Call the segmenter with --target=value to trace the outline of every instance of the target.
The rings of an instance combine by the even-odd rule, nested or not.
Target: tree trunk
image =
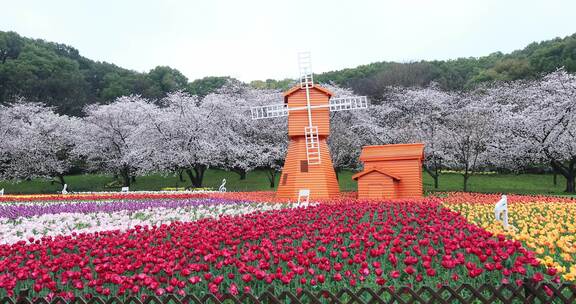
[[[207,166],[203,165],[196,165],[192,169],[187,169],[185,170],[191,181],[193,187],[197,188],[201,188],[202,187],[203,177],[205,172],[207,168]]]
[[[557,173],[555,170],[553,173],[553,185],[556,186],[557,186]]]
[[[240,180],[246,180],[246,176],[247,174],[246,170],[238,168],[233,169],[231,170],[236,173],[240,176]]]
[[[180,182],[184,182],[183,170],[178,170],[178,177]]]
[[[194,187],[194,182],[195,178],[192,171],[190,169],[186,169],[185,172],[187,174],[191,181],[191,187]]]
[[[567,174],[565,175],[566,181],[566,187],[565,192],[570,193],[574,193],[576,192],[575,185],[576,169],[575,171],[576,160],[574,160],[569,163],[568,170]]]
[[[63,175],[58,175],[57,177],[59,182],[63,187],[65,183],[66,184],[65,180]]]
[[[339,174],[341,173],[341,169],[339,168],[335,168],[335,172],[337,181],[339,181]]]
[[[559,173],[563,175],[566,179],[566,185],[565,192],[570,193],[576,193],[575,181],[576,177],[576,159],[571,159],[566,165],[553,159],[551,160],[551,164],[554,170]]]
[[[433,178],[434,182],[434,188],[437,189],[438,189],[439,185],[439,174],[438,170],[433,171],[427,167],[425,166],[424,165],[424,170]]]
[[[267,176],[267,177],[269,181],[270,188],[274,188],[275,186],[275,180],[277,172],[275,169],[270,168],[266,170]]]
[[[122,173],[121,175],[123,183],[122,183],[123,185],[121,186],[125,187],[129,187],[130,185],[130,176],[127,174]]]
[[[131,177],[131,183],[135,183],[136,181],[136,177],[137,176],[133,175]]]
[[[566,184],[566,188],[565,192],[570,193],[576,193],[575,176],[576,175],[572,174],[566,178],[567,182]]]
[[[467,183],[468,183],[469,175],[466,171],[463,175],[463,191],[466,192],[467,192],[468,188]]]
[[[124,166],[120,171],[120,175],[122,179],[123,183],[123,187],[129,187],[131,179],[130,178],[130,171],[128,166]]]

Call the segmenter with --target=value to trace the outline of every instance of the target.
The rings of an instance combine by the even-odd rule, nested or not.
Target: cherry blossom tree
[[[390,89],[389,97],[387,103],[394,109],[393,112],[397,113],[394,125],[403,134],[398,138],[406,142],[421,142],[425,144],[425,151],[424,170],[434,179],[434,187],[438,189],[439,183],[439,179],[444,160],[446,156],[447,143],[446,138],[443,134],[446,133],[444,117],[451,111],[447,105],[453,104],[455,97],[454,93],[444,91],[439,89],[437,85],[433,84],[425,88],[411,87],[413,88],[394,88]]]
[[[368,109],[355,110],[351,111],[338,111],[330,113],[330,135],[328,138],[328,143],[333,164],[337,177],[342,170],[347,169],[356,170],[360,169],[359,155],[363,146],[377,144],[384,144],[380,137],[387,132],[374,121],[372,114],[375,110],[371,104]],[[333,93],[335,98],[344,97],[351,97],[356,95],[349,89],[341,88],[332,84],[321,84]]]
[[[245,128],[236,128],[238,136],[242,137],[251,158],[249,164],[252,164],[252,168],[258,168],[265,171],[269,184],[270,188],[274,188],[277,177],[283,166],[288,146],[288,132],[287,119],[283,118],[277,118],[273,120],[252,120],[250,114],[249,108],[253,106],[260,106],[283,102],[283,98],[281,92],[277,90],[256,89],[244,87],[241,96],[241,102],[245,105],[241,114],[242,119],[247,119]]]
[[[561,69],[547,75],[540,80],[520,81],[501,85],[491,89],[489,93],[493,102],[499,105],[500,113],[507,118],[501,121],[504,130],[498,134],[507,139],[501,141],[502,150],[509,150],[507,161],[513,164],[514,158],[523,158],[525,162],[547,162],[557,172],[566,178],[566,192],[575,193],[576,161],[576,77]]]
[[[10,163],[11,157],[11,152],[12,140],[16,138],[15,125],[14,118],[10,115],[9,111],[9,107],[0,104],[0,178],[4,180],[7,176],[6,173],[8,169]]]
[[[189,177],[193,187],[201,187],[207,168],[220,168],[236,172],[243,178],[251,170],[264,169],[272,188],[283,164],[288,144],[287,119],[251,120],[249,107],[283,102],[280,91],[253,88],[237,81],[230,81],[219,90],[200,99],[185,92],[170,93],[156,105],[138,96],[125,96],[108,105],[93,105],[86,108],[84,119],[58,115],[50,107],[21,100],[9,105],[0,105],[0,179],[27,179],[37,177],[54,177],[64,184],[64,175],[78,158],[85,160],[90,170],[119,175],[127,187],[136,174],[151,172],[175,173],[182,172]],[[328,142],[335,170],[360,169],[358,158],[363,145],[415,142],[425,142],[425,169],[438,186],[441,168],[451,168],[463,172],[463,189],[468,190],[469,177],[475,172],[487,168],[521,170],[535,164],[546,164],[566,178],[566,192],[575,192],[576,160],[576,76],[558,70],[540,79],[491,84],[465,92],[445,92],[434,85],[424,88],[388,88],[380,104],[371,104],[369,109],[331,113],[331,135]],[[354,95],[352,91],[331,85],[324,85],[338,97]]]
[[[242,180],[247,172],[259,167],[266,169],[272,179],[271,183],[274,183],[276,168],[266,158],[272,156],[268,154],[270,145],[284,146],[287,138],[277,141],[273,135],[285,134],[285,132],[278,133],[276,128],[287,125],[280,119],[274,122],[268,121],[251,120],[250,107],[281,102],[282,98],[281,92],[277,90],[256,89],[236,81],[230,81],[214,94],[207,95],[202,101],[203,106],[215,109],[219,118],[213,122],[221,132],[220,136],[224,137],[220,149],[224,158],[222,164],[223,169],[231,170],[239,174]]]
[[[130,186],[131,180],[138,172],[144,172],[149,168],[148,164],[151,160],[151,155],[156,151],[151,151],[146,144],[148,138],[143,135],[147,134],[145,128],[149,125],[144,123],[153,119],[158,114],[158,108],[147,100],[139,96],[131,96],[118,97],[113,103],[105,105],[90,105],[85,109],[86,115],[82,120],[82,124],[75,136],[74,154],[85,159],[90,169],[95,171],[120,175],[124,186]]]
[[[71,155],[73,144],[72,136],[78,125],[78,119],[58,114],[51,108],[39,103],[30,103],[23,99],[19,99],[14,104],[0,107],[0,161],[2,165],[1,173],[3,178],[15,180],[22,179],[29,179],[37,177],[56,177],[61,184],[65,184],[64,175],[71,167],[74,159]]]
[[[141,135],[149,140],[143,146],[145,151],[149,152],[149,160],[146,164],[148,171],[156,170],[166,172],[174,172],[183,171],[190,179],[193,187],[202,187],[205,172],[210,167],[217,167],[222,164],[224,157],[221,148],[227,138],[225,130],[220,129],[217,123],[219,118],[217,104],[211,103],[203,104],[197,97],[181,91],[168,94],[161,102],[162,107],[156,112],[155,116],[146,122],[145,134]]]
[[[252,140],[256,141],[254,145],[258,152],[257,167],[265,170],[269,183],[270,188],[274,188],[277,175],[282,169],[287,151],[288,147],[288,143],[287,120],[281,119],[274,122],[263,120],[255,121],[254,123],[256,130],[255,136]]]
[[[494,143],[493,135],[496,130],[495,109],[483,103],[479,92],[462,93],[452,102],[444,105],[452,110],[442,118],[444,125],[440,134],[445,140],[444,144],[446,148],[444,156],[445,162],[448,167],[462,172],[463,180],[463,190],[467,192],[469,179],[472,174],[488,164],[490,148]]]

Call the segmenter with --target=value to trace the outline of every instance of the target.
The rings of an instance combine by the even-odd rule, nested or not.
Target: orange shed
[[[358,182],[358,198],[376,199],[389,198],[413,198],[422,196],[422,162],[424,158],[424,144],[420,143],[415,143],[411,144],[397,144],[373,146],[364,146],[359,159],[364,163],[364,170],[351,177]]]

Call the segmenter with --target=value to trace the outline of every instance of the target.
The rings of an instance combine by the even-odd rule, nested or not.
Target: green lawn
[[[469,191],[478,192],[498,192],[532,194],[549,194],[564,195],[565,179],[558,175],[558,184],[554,187],[552,175],[523,174],[517,175],[494,174],[492,175],[476,175],[471,177],[469,181]],[[249,172],[246,180],[240,180],[239,175],[235,173],[216,169],[209,169],[205,175],[204,186],[218,188],[223,178],[227,179],[226,188],[230,191],[247,191],[270,190],[268,180],[264,171]],[[114,177],[106,175],[75,175],[65,177],[71,191],[119,191],[119,186],[106,187],[114,181]],[[5,194],[24,193],[58,193],[61,189],[60,184],[43,179],[24,181],[18,183],[0,182],[0,189],[5,188]],[[136,182],[129,189],[134,190],[159,190],[165,187],[183,187],[191,185],[187,177],[182,183],[177,176],[171,175],[164,176],[160,175],[138,176]],[[441,175],[439,189],[433,189],[433,180],[427,174],[423,174],[425,191],[462,191],[462,176],[458,174],[448,173]],[[356,182],[350,180],[353,172],[343,171],[339,177],[341,191],[351,191],[356,190]]]

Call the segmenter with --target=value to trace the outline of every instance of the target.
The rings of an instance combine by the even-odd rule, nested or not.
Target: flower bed
[[[271,286],[292,290],[321,288],[336,289],[341,287],[418,286],[468,282],[474,284],[489,282],[520,284],[525,277],[538,281],[553,277],[543,273],[533,253],[523,248],[520,242],[494,236],[485,230],[469,223],[460,215],[442,207],[436,198],[423,201],[390,202],[377,204],[362,202],[351,204],[322,204],[312,207],[251,213],[243,216],[223,216],[218,219],[207,218],[192,222],[178,222],[149,227],[136,226],[123,232],[117,230],[46,238],[8,245],[0,245],[0,294],[12,294],[21,288],[30,287],[36,296],[59,295],[67,296],[95,294],[110,295],[185,293],[195,294],[252,291],[259,293]]]
[[[128,199],[132,200],[143,199],[181,199],[201,197],[206,197],[206,193],[200,192],[184,192],[162,191],[156,192],[128,192],[124,193],[120,192],[103,192],[85,193],[57,194],[45,194],[23,195],[6,195],[0,196],[0,202],[28,202],[51,201],[76,201],[115,200]]]
[[[161,200],[132,200],[110,201],[98,202],[100,201],[81,201],[73,203],[56,203],[22,204],[6,205],[0,206],[0,218],[15,219],[19,217],[29,217],[47,214],[74,213],[114,212],[125,211],[136,211],[145,209],[162,208],[175,208],[214,205],[236,205],[249,204],[245,201],[241,201],[220,199],[182,199],[178,200],[170,199],[165,199]]]
[[[244,214],[257,211],[273,210],[289,206],[285,204],[268,204],[217,199],[199,199],[169,200],[158,200],[110,201],[77,202],[51,203],[41,202],[37,204],[17,204],[0,206],[0,244],[13,243],[31,238],[40,238],[44,236],[69,235],[73,233],[88,233],[106,230],[113,230],[118,229],[123,231],[136,226],[169,224],[175,221],[193,221],[207,217],[218,217],[224,215],[231,215]]]
[[[496,234],[502,234],[522,242],[530,249],[535,251],[538,255],[539,260],[548,266],[557,269],[564,279],[570,281],[576,281],[576,201],[572,199],[546,196],[526,196],[514,195],[508,196],[509,223],[519,230],[512,229],[504,230],[501,223],[494,220],[494,204],[500,199],[500,195],[453,193],[443,199],[445,206],[460,213],[470,221]]]
[[[202,198],[218,198],[230,200],[273,203],[287,203],[289,200],[274,197],[276,192],[270,191],[240,192],[210,192],[202,191],[194,192],[186,191],[182,192],[166,191],[150,191],[148,192],[129,192],[125,193],[115,192],[95,192],[91,193],[57,194],[19,195],[8,195],[0,196],[0,204],[29,203],[36,204],[40,202],[57,202],[100,201],[139,200],[160,199],[179,199]],[[324,202],[331,203],[348,201],[356,197],[356,192],[343,192],[339,198],[318,200]]]

